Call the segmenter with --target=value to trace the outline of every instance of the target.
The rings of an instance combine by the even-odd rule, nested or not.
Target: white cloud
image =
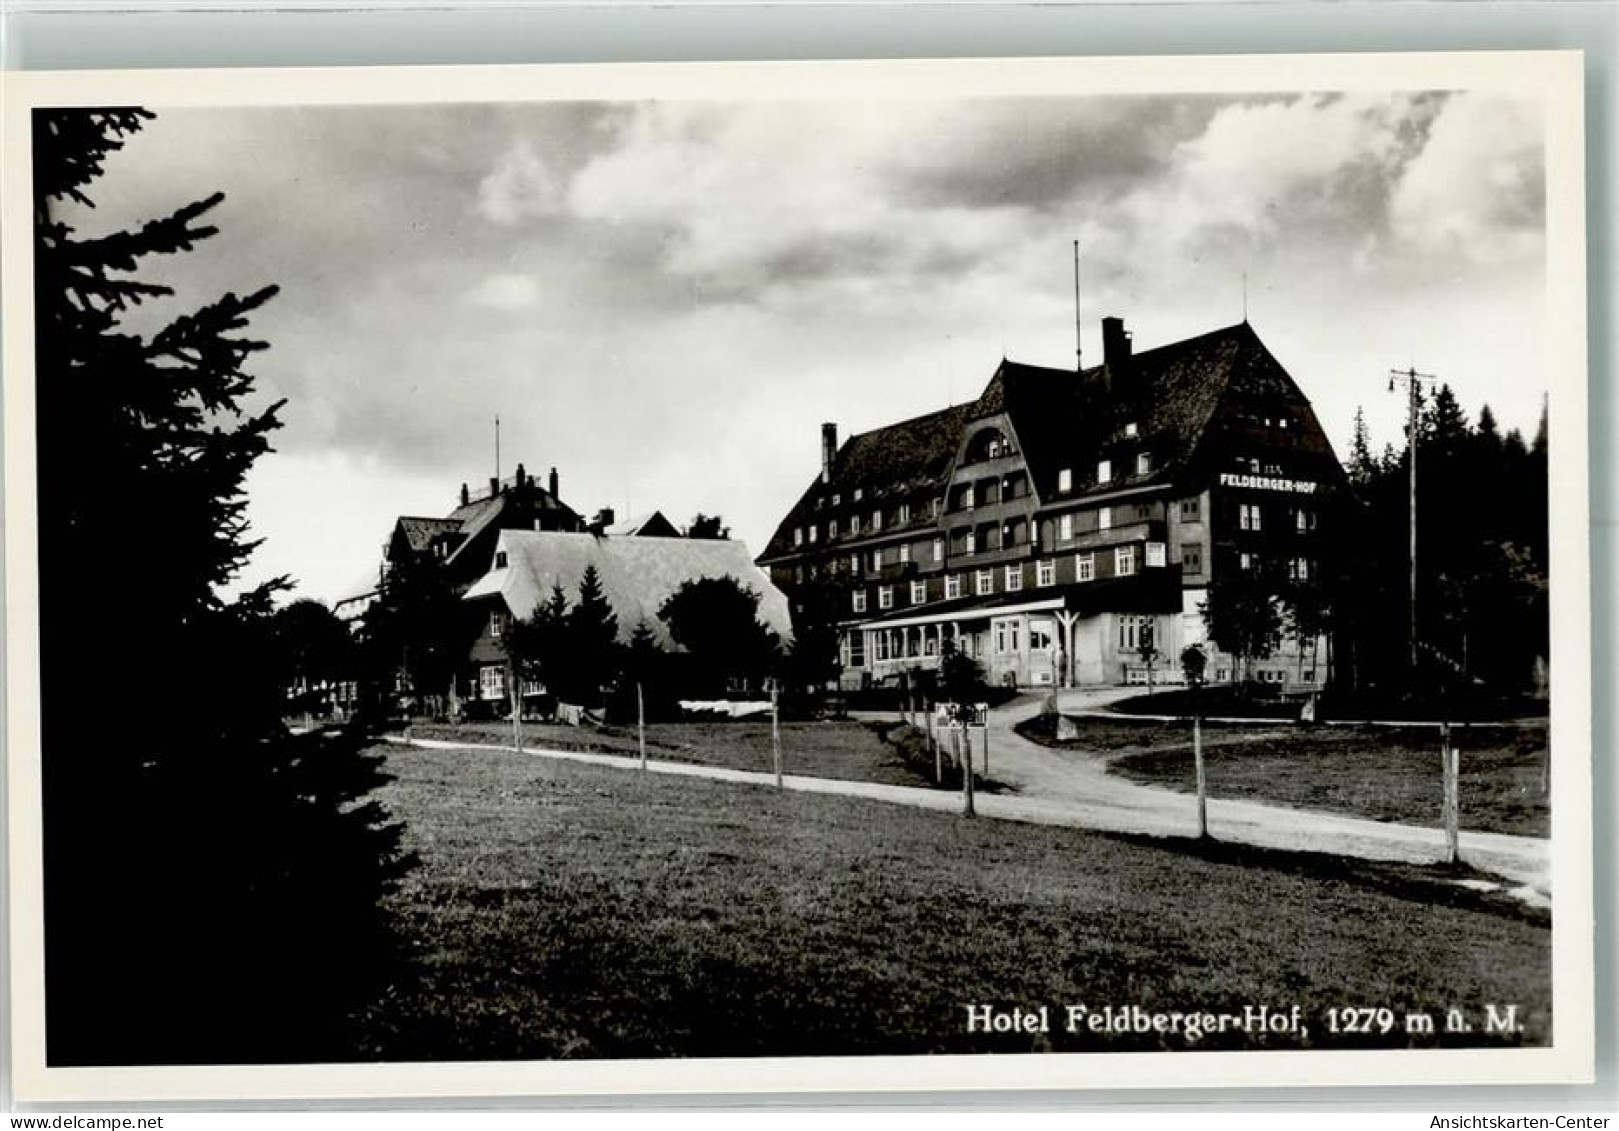
[[[467,301],[473,304],[504,311],[520,310],[536,305],[540,296],[540,285],[533,276],[515,273],[498,273],[485,277],[467,294]]]
[[[554,214],[562,201],[563,190],[560,180],[527,139],[515,141],[497,161],[494,168],[478,185],[476,209],[483,216],[499,224],[512,225],[525,220]]]
[[[1407,168],[1393,194],[1390,219],[1396,236],[1427,252],[1461,256],[1480,263],[1501,263],[1538,253],[1544,241],[1543,150],[1535,106],[1475,95],[1453,97],[1434,123],[1426,146]]]

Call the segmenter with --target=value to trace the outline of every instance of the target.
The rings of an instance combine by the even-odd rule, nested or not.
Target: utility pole
[[[1417,624],[1417,460],[1419,415],[1422,383],[1437,380],[1433,375],[1419,373],[1411,367],[1404,371],[1390,369],[1389,390],[1393,391],[1397,382],[1406,385],[1408,405],[1409,526],[1409,586],[1408,661],[1413,677],[1417,667],[1418,635]]]
[[[1076,238],[1073,243],[1074,259],[1074,284],[1076,325],[1076,371],[1083,371],[1082,350],[1082,329],[1080,291],[1079,242]]]

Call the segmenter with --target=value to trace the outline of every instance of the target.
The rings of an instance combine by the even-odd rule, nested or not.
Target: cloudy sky
[[[219,236],[155,271],[186,306],[274,281],[283,291],[254,321],[273,348],[254,360],[264,398],[288,398],[284,427],[249,483],[255,532],[265,539],[252,576],[291,573],[303,594],[332,600],[369,576],[394,516],[446,514],[461,484],[494,474],[494,416],[502,418],[502,470],[559,468],[563,498],[581,512],[661,509],[680,525],[698,511],[721,512],[755,553],[818,467],[819,422],[838,421],[842,436],[975,396],[1003,355],[1035,364],[1073,364],[1072,240],[1081,241],[1086,360],[1100,361],[1100,316],[1124,316],[1139,350],[1240,321],[1246,271],[1249,321],[1310,396],[1341,455],[1362,404],[1378,444],[1400,441],[1401,398],[1386,391],[1387,368],[1411,364],[1450,380],[1471,416],[1488,401],[1506,426],[1533,430],[1544,385],[1544,181],[1539,107],[1482,94],[1417,92],[1373,95],[1088,97],[971,101],[560,104],[166,110],[111,163],[82,226],[93,231],[151,216],[220,189]]]

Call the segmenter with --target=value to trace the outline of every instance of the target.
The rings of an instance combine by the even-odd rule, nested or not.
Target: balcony
[[[1165,523],[1161,520],[1153,519],[1120,524],[1104,530],[1095,530],[1077,534],[1072,540],[1065,542],[1056,542],[1049,548],[1052,553],[1080,551],[1146,541],[1166,542]]]

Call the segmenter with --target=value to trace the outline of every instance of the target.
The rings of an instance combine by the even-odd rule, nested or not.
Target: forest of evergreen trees
[[[1338,646],[1336,677],[1343,687],[1429,697],[1446,694],[1510,699],[1545,693],[1548,647],[1548,440],[1545,408],[1535,435],[1528,441],[1515,429],[1503,434],[1487,404],[1471,422],[1447,384],[1422,399],[1417,435],[1417,669],[1409,664],[1409,469],[1407,444],[1387,444],[1376,453],[1362,413],[1357,414],[1347,470],[1358,505],[1344,544],[1332,601]]]

